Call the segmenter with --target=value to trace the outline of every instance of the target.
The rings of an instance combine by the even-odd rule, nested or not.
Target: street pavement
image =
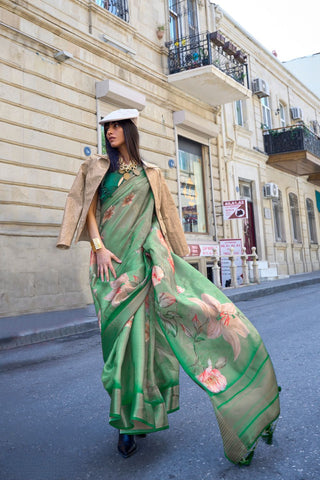
[[[233,466],[224,456],[221,439],[211,404],[205,393],[182,372],[181,377],[181,409],[170,416],[170,429],[150,435],[145,439],[138,439],[139,451],[129,459],[123,459],[116,451],[117,431],[108,425],[109,399],[101,384],[102,359],[99,334],[95,329],[73,336],[66,336],[53,340],[0,351],[0,480],[241,480],[320,480],[320,441],[319,374],[320,368],[319,349],[320,331],[318,322],[320,305],[319,283],[315,282],[295,288],[237,301],[237,305],[245,313],[260,332],[273,361],[281,388],[281,414],[275,434],[274,443],[271,447],[260,441],[250,467]]]
[[[48,340],[91,331],[98,330],[98,324],[93,304],[86,307],[87,308],[48,312],[0,318],[0,351],[25,345],[41,342]],[[304,286],[320,283],[320,271],[313,272],[290,276],[280,279],[242,287],[223,289],[223,292],[235,303],[261,297],[293,289],[298,289]]]

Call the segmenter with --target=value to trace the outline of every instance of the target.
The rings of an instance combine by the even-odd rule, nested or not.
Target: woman
[[[68,197],[58,247],[68,249],[74,236],[76,240],[90,240],[92,247],[90,270],[90,283],[101,332],[104,365],[102,381],[111,399],[109,423],[119,430],[118,450],[125,457],[132,455],[137,448],[134,436],[145,434],[168,428],[168,414],[179,408],[179,362],[193,380],[209,394],[217,417],[227,458],[234,463],[246,464],[250,463],[257,440],[261,436],[271,441],[275,421],[279,414],[279,393],[271,361],[258,333],[248,320],[214,285],[180,257],[187,254],[188,250],[175,205],[159,169],[141,160],[139,152],[139,136],[135,122],[139,111],[120,109],[106,116],[101,122],[105,127],[108,156],[96,155],[83,164]]]

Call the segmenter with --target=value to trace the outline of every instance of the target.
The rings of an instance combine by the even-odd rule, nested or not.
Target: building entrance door
[[[255,227],[253,206],[252,195],[252,187],[250,181],[239,181],[240,195],[240,199],[244,199],[247,200],[247,218],[243,220],[243,232],[244,236],[243,243],[247,254],[250,255],[252,251],[252,247],[256,247],[256,240]]]

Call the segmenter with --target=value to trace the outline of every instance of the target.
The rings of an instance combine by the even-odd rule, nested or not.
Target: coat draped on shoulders
[[[110,165],[110,161],[107,155],[102,155],[96,154],[88,158],[81,166],[67,197],[61,228],[56,247],[63,249],[69,248],[72,242],[85,241],[90,241],[86,225],[86,220],[89,208],[96,192]],[[186,256],[189,252],[189,248],[186,241],[176,206],[161,171],[159,167],[143,161],[143,166],[154,196],[155,206],[155,211],[163,234],[172,251],[180,256]]]

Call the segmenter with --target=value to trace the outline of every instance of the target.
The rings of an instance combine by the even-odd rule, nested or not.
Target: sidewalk
[[[0,318],[0,351],[21,346],[77,334],[94,330],[98,330],[98,324],[93,304],[85,308],[24,315]],[[320,271],[296,275],[283,279],[266,282],[258,285],[252,285],[244,287],[223,289],[223,292],[235,303],[242,301],[252,300],[251,299],[313,284],[320,283]]]

